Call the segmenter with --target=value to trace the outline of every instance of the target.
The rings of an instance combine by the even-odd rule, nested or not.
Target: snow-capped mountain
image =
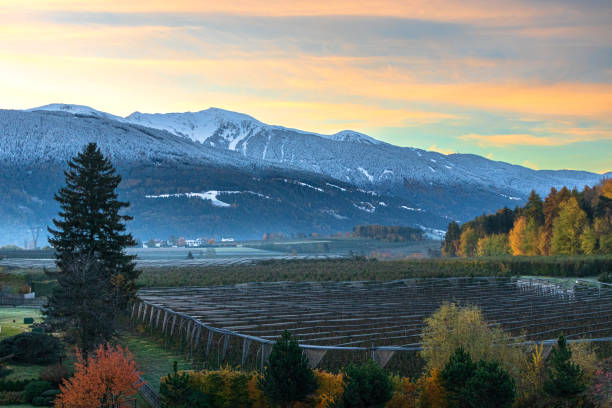
[[[29,236],[28,227],[50,225],[53,217],[57,217],[58,207],[52,196],[62,185],[67,161],[81,151],[88,142],[96,142],[104,153],[109,156],[123,177],[119,190],[120,198],[132,203],[128,211],[134,218],[129,227],[138,239],[165,238],[169,235],[248,238],[260,238],[263,233],[275,232],[292,233],[332,233],[351,230],[356,224],[373,224],[423,225],[428,228],[442,229],[446,223],[445,218],[433,212],[424,214],[404,209],[416,207],[412,201],[403,198],[381,195],[323,175],[252,159],[238,152],[215,148],[163,130],[149,128],[119,120],[80,107],[71,109],[24,111],[0,111],[0,187],[3,195],[0,201],[0,245],[20,243]]]
[[[463,221],[505,206],[520,205],[532,188],[545,195],[551,187],[581,187],[598,183],[603,175],[577,171],[538,171],[473,155],[440,153],[391,145],[352,130],[326,135],[265,124],[248,115],[213,108],[192,113],[148,114],[137,112],[123,118],[80,105],[53,104],[25,111],[0,110],[0,184],[7,193],[0,209],[0,220],[13,220],[13,232],[23,228],[34,214],[44,214],[48,218],[54,214],[52,196],[60,184],[66,161],[80,151],[87,142],[94,141],[116,164],[124,177],[123,195],[134,203],[136,230],[168,231],[172,228],[161,214],[180,212],[171,225],[216,226],[217,230],[236,235],[235,230],[250,232],[241,236],[255,237],[264,231],[347,231],[360,222],[419,226],[442,229],[452,220]],[[210,192],[226,192],[227,197],[214,195]],[[228,204],[221,207],[213,205],[216,201]]]
[[[39,107],[26,110],[30,112],[35,111],[41,111],[64,112],[69,113],[75,115],[92,116],[96,117],[109,119],[122,121],[123,119],[121,117],[100,111],[84,105],[66,104],[54,103]]]
[[[547,194],[551,187],[559,188],[563,186],[580,188],[598,183],[603,175],[578,171],[540,171],[468,154],[445,154],[413,148],[400,147],[385,143],[358,132],[347,130],[331,135],[325,135],[265,124],[247,115],[213,108],[193,113],[147,114],[137,113],[129,116],[124,120],[165,130],[212,147],[236,151],[249,158],[285,167],[297,168],[326,175],[373,190],[390,193],[411,199],[420,206],[438,205],[437,199],[430,201],[427,194],[423,194],[424,189],[441,189],[454,190],[456,199],[463,197],[462,191],[486,191],[500,199],[484,205],[514,206],[526,198],[533,188],[542,195]],[[472,209],[465,211],[455,211],[447,215],[459,218],[469,217]]]
[[[358,132],[347,130],[331,135],[325,135],[265,124],[247,115],[213,108],[193,113],[148,114],[135,113],[124,119],[129,122],[166,130],[216,148],[237,151],[250,158],[321,173],[342,180],[373,189],[416,182],[440,185],[458,184],[477,185],[500,190],[500,194],[512,197],[525,198],[533,188],[541,194],[546,194],[550,188],[564,186],[581,188],[598,182],[602,176],[594,173],[575,171],[537,171],[524,167],[486,159],[477,155],[463,154],[445,154],[413,148],[400,147],[385,143]]]

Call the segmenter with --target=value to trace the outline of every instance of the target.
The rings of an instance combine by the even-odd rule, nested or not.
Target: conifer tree
[[[125,254],[124,249],[135,244],[131,234],[125,232],[125,224],[131,217],[118,214],[122,208],[128,207],[130,203],[118,201],[116,189],[121,180],[108,158],[103,155],[95,143],[91,143],[68,163],[69,169],[65,173],[66,185],[54,196],[60,205],[59,220],[53,219],[55,229],[48,228],[52,237],[48,240],[54,249],[58,271],[50,273],[58,279],[59,286],[50,298],[47,317],[76,324],[81,336],[81,346],[85,353],[99,342],[108,338],[112,332],[112,325],[116,312],[125,307],[135,292],[134,282],[139,273],[134,269],[133,256]]]
[[[524,208],[523,213],[529,220],[533,220],[536,226],[540,226],[543,225],[545,219],[543,203],[541,198],[533,189],[528,197],[528,201]]]
[[[264,374],[261,380],[260,386],[266,396],[270,401],[283,407],[289,407],[293,401],[304,401],[308,395],[315,391],[317,387],[317,381],[309,365],[308,359],[299,346],[297,340],[291,337],[289,332],[285,331],[272,348]]]
[[[583,370],[576,364],[571,361],[572,353],[564,337],[560,336],[556,347],[552,350],[550,358],[551,362],[551,368],[549,369],[548,378],[544,384],[544,390],[551,396],[567,400],[573,398],[586,389]]]
[[[448,256],[457,256],[457,243],[459,239],[461,234],[461,230],[457,222],[453,221],[449,223],[447,232],[445,236],[445,240],[443,244],[442,251],[443,255]]]

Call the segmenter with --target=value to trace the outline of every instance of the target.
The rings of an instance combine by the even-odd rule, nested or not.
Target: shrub
[[[416,382],[420,393],[419,398],[419,404],[420,408],[445,408],[448,406],[447,393],[446,389],[443,387],[440,370],[432,369],[428,376],[423,376]]]
[[[34,398],[40,396],[44,392],[48,390],[53,389],[53,385],[49,382],[40,380],[35,380],[37,381],[32,381],[27,384],[23,392],[24,397],[27,402],[32,402]]]
[[[393,386],[389,377],[374,361],[371,360],[361,366],[349,365],[344,372],[344,384],[343,400],[344,406],[348,408],[359,407],[383,407],[385,403],[391,399],[393,391]]]
[[[191,391],[189,384],[189,374],[183,372],[179,373],[177,369],[177,364],[176,360],[173,364],[173,368],[174,372],[163,378],[160,385],[160,395],[162,403],[162,407],[167,408],[187,408]]]
[[[69,374],[68,369],[64,366],[58,363],[54,365],[46,367],[40,374],[40,379],[51,383],[57,385],[61,384],[64,378],[67,378]]]
[[[5,339],[0,342],[0,357],[5,357],[13,354],[12,360],[16,362],[35,364],[43,364],[52,363],[58,361],[63,351],[63,347],[60,341],[56,337],[46,334],[25,332]]]
[[[543,391],[543,386],[545,370],[543,355],[543,344],[535,344],[527,363],[521,380],[520,395],[516,405],[517,408],[522,407],[534,407],[545,406],[547,400]]]
[[[52,404],[53,400],[54,399],[50,397],[38,396],[39,397],[34,397],[31,402],[32,402],[32,405],[37,406],[48,406]]]
[[[265,396],[259,385],[261,381],[261,375],[255,373],[250,379],[247,385],[249,396],[251,403],[251,408],[268,408],[267,398]]]
[[[41,396],[46,397],[54,397],[60,393],[60,390],[58,389],[51,389],[42,393]]]
[[[19,391],[0,391],[0,405],[21,404],[27,403],[25,399],[24,400],[23,392]]]
[[[296,340],[292,338],[289,332],[285,331],[272,348],[260,385],[266,396],[270,401],[277,404],[286,406],[295,401],[304,401],[308,395],[315,391],[317,387],[317,383],[313,371],[309,368],[308,359],[299,346]]]
[[[318,386],[312,398],[312,402],[315,408],[325,408],[336,405],[342,401],[343,389],[343,375],[330,373],[318,370],[314,370],[314,374],[316,378]]]
[[[248,385],[251,375],[240,371],[233,370],[227,366],[219,370],[190,373],[189,378],[189,383],[190,389],[200,392],[208,398],[207,407],[214,408],[246,408],[251,406]]]
[[[10,374],[11,374],[13,370],[3,366],[3,365],[0,364],[0,379],[4,378]]]
[[[95,352],[90,354],[86,361],[82,356],[80,350],[76,349],[77,361],[74,365],[75,369],[74,376],[64,382],[60,387],[61,392],[56,399],[56,405],[65,408],[74,408],[107,406],[110,401],[117,406],[122,406],[128,398],[137,393],[139,388],[144,384],[140,381],[140,373],[137,369],[129,351],[119,346],[114,347],[108,344],[99,346]]]
[[[22,391],[24,390],[26,386],[31,380],[4,380],[0,381],[0,392],[8,391],[12,392],[17,391]]]
[[[571,361],[579,366],[583,370],[585,385],[587,386],[591,384],[598,367],[598,360],[597,355],[593,349],[592,343],[586,342],[582,342],[578,343],[573,343],[569,345],[572,354]]]
[[[398,376],[392,376],[391,379],[394,391],[392,397],[385,406],[385,408],[417,408],[418,389],[417,384],[411,382],[409,378],[402,378]]]

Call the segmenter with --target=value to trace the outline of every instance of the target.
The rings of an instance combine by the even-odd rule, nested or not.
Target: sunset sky
[[[198,111],[212,106],[247,113],[265,122],[327,134],[350,128],[388,142],[443,152],[473,153],[538,169],[581,169],[599,172],[612,171],[612,2],[608,0],[532,0],[528,1],[390,0],[224,1],[0,0],[0,109],[24,109],[55,102],[82,104],[123,116],[135,111],[148,112]]]

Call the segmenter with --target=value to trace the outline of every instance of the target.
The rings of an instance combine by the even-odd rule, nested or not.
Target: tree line
[[[394,242],[418,241],[423,239],[423,233],[420,229],[402,226],[367,225],[358,225],[353,228],[353,237],[364,238]]]
[[[524,255],[528,256],[543,255],[581,255],[608,254],[612,253],[612,179],[607,179],[593,187],[586,186],[582,191],[570,190],[565,187],[557,191],[554,187],[543,201],[537,193],[532,191],[525,206],[512,209],[505,207],[492,214],[482,215],[461,225],[454,221],[449,224],[442,251],[445,256],[455,256],[470,257],[477,256]]]

